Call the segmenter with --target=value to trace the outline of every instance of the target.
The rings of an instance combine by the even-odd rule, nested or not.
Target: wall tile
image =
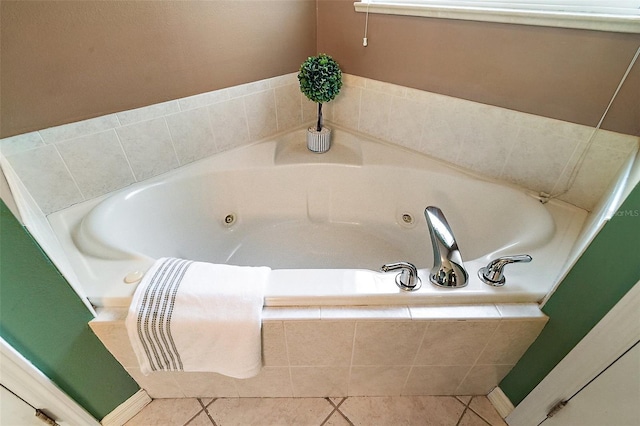
[[[389,140],[402,146],[419,151],[421,149],[422,133],[422,129],[426,120],[427,109],[424,104],[413,100],[397,97],[392,97],[391,106],[389,113],[389,121],[388,134]]]
[[[288,366],[289,364],[287,354],[283,321],[270,321],[262,323],[262,348],[263,364],[266,366]]]
[[[432,319],[437,320],[437,319],[446,320],[453,318],[470,320],[477,319],[484,319],[489,320],[502,318],[495,305],[490,304],[488,305],[451,306],[409,306],[409,310],[413,319],[428,320]]]
[[[44,145],[44,143],[38,131],[7,138],[0,139],[0,154],[6,157],[21,152],[26,151],[40,147]]]
[[[236,386],[240,397],[261,397],[267,395],[271,397],[292,397],[293,393],[290,374],[288,367],[263,367],[261,372],[255,377],[240,380],[236,378]]]
[[[551,193],[566,167],[571,167],[570,160],[579,142],[574,139],[569,139],[544,130],[521,128],[510,154],[501,177],[509,181],[533,190]]]
[[[337,124],[353,129],[357,130],[360,118],[360,101],[361,95],[364,89],[357,87],[347,87],[343,86],[339,95],[334,100],[329,103],[329,113],[326,118],[331,120]]]
[[[46,145],[32,150],[23,152],[7,157],[10,164],[40,208],[46,214],[68,207],[84,200],[84,198],[55,147],[51,145]]]
[[[255,93],[268,90],[270,87],[270,83],[269,79],[252,82],[228,88],[230,98],[234,98],[247,96]]]
[[[168,128],[164,118],[160,118],[152,120],[146,121],[115,129],[128,159],[137,181],[144,180],[158,175],[177,167],[179,165]]]
[[[431,322],[427,328],[415,361],[415,365],[473,365],[499,324],[499,320],[494,321],[443,321]]]
[[[115,131],[111,130],[106,132],[74,139],[57,144],[58,149],[84,196],[89,199],[111,192],[129,185],[135,181],[132,173]]]
[[[527,321],[515,320],[506,320],[502,321],[487,344],[487,345],[477,361],[478,364],[515,364],[543,329],[546,323],[546,319],[528,320]]]
[[[218,90],[204,93],[184,98],[179,99],[178,102],[181,111],[184,111],[204,107],[209,105],[227,100],[230,98],[228,90],[224,89]]]
[[[312,124],[317,122],[317,104],[309,100],[304,94],[300,93],[300,97],[302,104],[302,117],[303,123],[308,123]],[[331,102],[323,105],[323,120],[331,120],[333,110],[332,105],[334,104],[335,100]]]
[[[239,397],[236,385],[236,380],[230,377],[215,373],[187,372],[172,372],[166,374],[171,374],[175,381],[177,387],[184,396],[188,398],[195,397]]]
[[[456,391],[457,394],[474,395],[485,395],[498,385],[500,381],[504,378],[513,367],[513,365],[477,365],[473,366],[464,380],[459,386]]]
[[[390,107],[393,97],[385,93],[368,90],[363,90],[361,100],[359,125],[358,130],[366,134],[382,139],[388,138],[388,132]]]
[[[417,352],[425,330],[425,324],[417,321],[366,321],[362,322],[358,321],[356,325],[353,360],[353,365],[412,365]]]
[[[294,397],[319,397],[340,396],[347,395],[348,389],[349,367],[291,367],[291,375]]]
[[[101,132],[118,127],[120,124],[115,114],[110,114],[104,116],[45,129],[39,131],[42,138],[46,143],[53,143]]]
[[[145,376],[138,368],[124,368],[127,372],[138,384],[141,388],[145,389],[151,398],[182,398],[185,396],[181,389],[177,385],[175,380],[176,376],[176,372],[152,372]]]
[[[244,99],[234,99],[216,104],[208,107],[209,116],[217,147],[220,152],[229,149],[245,144],[250,140],[249,135],[249,131],[244,104]]]
[[[127,331],[122,322],[96,321],[92,321],[88,324],[92,330],[104,345],[122,366],[135,369],[139,369],[139,364],[128,337]]]
[[[322,320],[355,319],[362,321],[391,320],[411,320],[409,309],[405,306],[323,306],[321,309],[321,316]]]
[[[604,194],[614,178],[618,175],[620,169],[631,154],[599,145],[593,144],[589,149],[571,187],[567,193],[559,197],[560,199],[585,208],[590,210],[594,208],[600,198],[593,197],[593,194]],[[566,169],[560,182],[567,182],[572,170],[572,166]],[[577,161],[577,157],[585,148],[584,143],[576,151],[574,155],[574,161]],[[554,192],[559,192],[564,190],[563,186],[554,188]]]
[[[275,77],[268,79],[270,89],[271,88],[275,88],[283,86],[294,85],[297,89],[300,94],[299,85],[299,81],[297,77],[298,72],[293,72],[295,73],[291,73]]]
[[[383,93],[399,97],[404,97],[407,90],[407,88],[402,86],[375,80],[365,79],[366,89]]]
[[[400,395],[405,383],[410,370],[410,366],[352,366],[350,378],[348,396],[389,396]]]
[[[285,322],[285,329],[288,353],[290,365],[313,366],[347,366],[351,363],[355,322],[335,321],[303,321],[299,322]]]
[[[179,112],[180,108],[177,101],[170,101],[161,103],[122,112],[116,114],[121,125],[124,126],[137,122],[149,120],[160,117]]]
[[[613,149],[627,153],[635,152],[638,148],[640,143],[640,137],[636,136],[623,134],[599,129],[594,136],[593,143],[596,145]]]
[[[282,131],[300,126],[302,123],[302,106],[299,87],[297,85],[289,84],[291,85],[280,86],[275,89],[275,94],[277,118],[277,130]]]
[[[414,366],[411,370],[406,384],[402,394],[405,395],[454,395],[456,390],[467,374],[472,366]]]
[[[244,97],[245,108],[248,122],[249,134],[251,140],[258,140],[264,138],[277,132],[276,107],[274,89],[251,94]]]
[[[460,151],[456,160],[457,164],[488,176],[499,177],[505,165],[505,161],[512,148],[513,142],[516,138],[519,130],[517,126],[506,121],[500,121],[490,112],[489,107],[479,104],[475,104],[464,102],[457,108],[455,116],[450,121],[450,125],[456,138],[461,142]]]
[[[176,154],[181,165],[187,164],[214,154],[218,151],[214,136],[212,131],[207,108],[198,108],[165,117],[172,139]]]

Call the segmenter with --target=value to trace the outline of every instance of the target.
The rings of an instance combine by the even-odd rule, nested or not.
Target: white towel
[[[261,316],[264,288],[271,269],[264,267],[244,267],[197,262],[171,258],[160,258],[147,272],[135,291],[125,323],[131,343],[138,359],[143,375],[155,371],[215,372],[237,378],[247,378],[259,374],[261,367]]]

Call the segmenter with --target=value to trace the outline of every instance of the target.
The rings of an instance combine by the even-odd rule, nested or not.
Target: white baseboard
[[[499,387],[496,387],[486,396],[503,419],[507,417],[515,408],[509,399]]]
[[[152,400],[145,390],[141,389],[117,407],[110,413],[102,419],[101,424],[104,426],[122,426],[142,410],[145,406],[149,404]]]

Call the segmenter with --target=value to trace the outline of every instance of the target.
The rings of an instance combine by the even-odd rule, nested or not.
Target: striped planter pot
[[[315,153],[323,153],[329,150],[331,143],[331,129],[323,126],[320,132],[316,130],[315,126],[312,127],[308,128],[307,137],[307,146],[309,150]]]

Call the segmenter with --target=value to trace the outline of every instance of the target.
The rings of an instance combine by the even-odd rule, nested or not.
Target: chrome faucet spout
[[[442,211],[438,207],[432,206],[428,206],[424,212],[433,248],[434,264],[430,274],[430,281],[437,286],[446,287],[463,287],[467,285],[468,281],[468,274],[463,265],[463,260],[453,233]]]

